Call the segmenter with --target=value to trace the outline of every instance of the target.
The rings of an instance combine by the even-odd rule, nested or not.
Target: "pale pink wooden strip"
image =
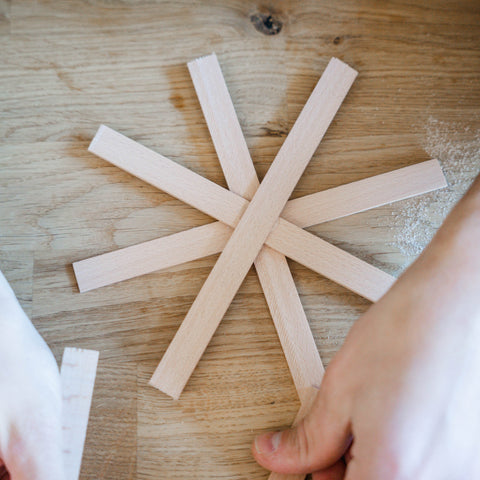
[[[282,212],[282,217],[298,226],[304,227],[333,220],[400,200],[406,199],[419,194],[446,187],[447,184],[438,160],[434,159],[389,172],[295,199],[289,201]]]
[[[65,480],[77,480],[79,476],[86,434],[99,354],[99,352],[74,348],[65,348],[61,365],[62,405],[63,451],[65,474]]]
[[[102,124],[97,132],[89,147],[89,151],[150,184],[166,192],[225,223],[232,226],[236,225],[248,205],[248,201],[186,168],[130,139]]]
[[[230,96],[215,54],[202,57],[188,63],[189,70],[212,140],[230,190],[246,199],[251,200],[259,186],[257,175]]]
[[[324,369],[319,353],[287,262],[285,256],[268,247],[263,247],[255,262],[255,266],[286,358],[300,401],[305,403],[307,390],[313,385],[319,386],[323,377]]]
[[[232,228],[220,222],[215,222],[206,225],[115,251],[73,263],[74,272],[81,292],[85,292],[97,288],[184,263],[211,255],[222,251],[232,232]]]
[[[164,355],[151,380],[150,384],[174,398],[178,398],[209,342],[243,280],[278,218],[301,175],[335,115],[355,78],[357,73],[347,65],[337,59],[332,59],[303,109],[261,184],[237,225],[233,233]]]
[[[264,246],[255,260],[255,266],[297,390],[301,401],[305,401],[305,392],[313,385],[319,385],[323,376],[324,370],[311,330],[285,257],[268,247]],[[231,190],[247,199],[251,199],[259,185],[259,182],[226,85],[215,54],[188,63],[188,67],[218,156],[228,184]]]
[[[274,232],[271,233],[268,242],[270,246],[296,261],[321,274],[352,291],[357,293],[375,303],[395,282],[395,278],[346,252],[303,230],[284,220],[280,219]]]
[[[314,224],[333,220],[337,218],[373,208],[383,204],[400,200],[441,188],[446,187],[446,180],[437,159],[424,162],[310,195],[289,201],[281,214],[284,218],[301,227],[307,227]],[[221,252],[233,230],[218,222],[214,222],[199,229],[194,229],[165,237],[73,263],[80,291],[83,292],[145,274]],[[370,188],[375,190],[379,196],[367,195]]]

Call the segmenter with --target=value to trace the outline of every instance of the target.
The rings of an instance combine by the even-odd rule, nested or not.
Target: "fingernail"
[[[274,432],[276,433],[271,433],[260,435],[255,438],[255,448],[257,452],[263,455],[270,455],[274,453],[278,448],[280,444],[282,432]]]

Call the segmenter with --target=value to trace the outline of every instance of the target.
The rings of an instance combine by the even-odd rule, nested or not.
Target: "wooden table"
[[[226,187],[186,66],[186,61],[216,51],[261,179],[330,57],[337,56],[359,71],[359,77],[296,189],[296,197],[429,159],[440,141],[439,157],[448,164],[453,149],[470,148],[478,152],[480,121],[480,7],[470,0],[419,2],[341,1],[263,2],[239,1],[88,2],[0,0],[0,265],[28,313],[59,359],[65,345],[101,350],[100,361],[83,464],[81,479],[160,479],[186,478],[263,479],[267,473],[255,464],[248,449],[255,433],[291,424],[299,403],[255,273],[252,268],[179,402],[175,402],[146,384],[216,259],[209,258],[79,295],[71,262],[206,223],[211,219],[88,153],[87,145],[102,122]],[[401,204],[395,204],[309,229],[390,273],[398,274],[413,258],[400,251],[397,237],[402,234]],[[298,265],[290,264],[321,354],[326,364],[338,349],[353,321],[368,308],[368,302]],[[440,194],[433,198],[438,208],[445,209],[454,197]],[[435,231],[442,217],[433,215],[425,228]],[[469,167],[478,169],[478,154]]]

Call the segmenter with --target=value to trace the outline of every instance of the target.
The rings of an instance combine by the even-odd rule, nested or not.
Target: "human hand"
[[[313,473],[313,480],[480,480],[480,451],[478,440],[480,429],[480,241],[480,182],[478,178],[470,192],[454,210],[427,249],[381,300],[370,308],[353,326],[344,344],[328,367],[312,409],[296,429],[258,436],[253,447],[253,454],[259,463],[270,470],[282,473]]]
[[[61,413],[61,392],[59,371],[52,353],[21,308],[11,288],[0,271],[0,480],[63,480]]]

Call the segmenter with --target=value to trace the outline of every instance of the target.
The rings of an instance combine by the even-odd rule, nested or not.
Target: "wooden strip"
[[[377,302],[395,282],[395,278],[348,253],[305,231],[284,220],[280,219],[275,230],[270,236],[268,244],[276,250],[280,251],[290,258],[323,275],[341,285],[373,302]]]
[[[228,226],[220,222],[214,222],[206,225],[132,246],[127,248],[121,249],[73,263],[74,270],[80,292],[85,292],[90,290],[163,269],[221,252],[230,237],[233,230]]]
[[[229,93],[222,74],[216,55],[202,57],[188,63],[189,70],[212,140],[230,190],[246,199],[251,200],[259,186],[258,178]]]
[[[324,370],[311,330],[285,257],[264,245],[254,263],[288,364],[300,399],[302,403],[306,400],[305,395],[312,385],[319,385],[323,376]],[[211,55],[196,60],[187,64],[218,156],[230,190],[250,200],[260,184],[230,96],[216,56]]]
[[[248,204],[246,200],[186,168],[130,139],[106,126],[101,125],[89,147],[89,151],[150,184],[164,191],[228,225],[233,226],[237,224]]]
[[[446,181],[438,160],[430,160],[421,163],[337,187],[289,201],[282,213],[282,217],[301,227],[306,227],[363,211],[382,205],[432,191],[446,186]],[[122,249],[73,263],[79,289],[83,292],[145,274],[221,252],[233,230],[218,221],[207,225]],[[370,188],[378,195],[369,195]]]
[[[314,385],[319,386],[324,375],[324,368],[312,333],[285,256],[268,247],[263,247],[255,262],[255,266],[282,346],[299,398],[302,404],[306,401],[307,391]]]
[[[302,227],[318,224],[347,216],[438,189],[446,187],[447,183],[438,160],[433,159],[354,182],[289,201],[282,213],[282,218]]]
[[[352,214],[352,207],[358,212],[437,189],[446,187],[447,184],[438,160],[431,160],[414,165],[372,177],[288,202],[282,214],[283,219],[288,219],[293,223],[300,225],[316,214],[316,218],[319,222],[331,220],[330,215],[338,218]],[[312,265],[306,257],[312,255],[312,249],[299,238],[301,247],[294,252],[290,252],[289,256],[304,264]],[[330,268],[336,259],[341,263],[342,259],[338,257],[339,250],[335,250],[332,256],[313,255],[316,263],[323,263],[315,269],[326,275],[323,267],[327,262]],[[310,398],[303,403],[294,421],[293,427],[307,414],[318,391],[312,389],[306,394]],[[306,475],[302,474],[280,474],[272,471],[268,480],[304,480]],[[381,297],[384,291],[377,289],[381,282],[370,280],[372,301]],[[290,247],[295,248],[295,243],[289,237],[288,242]],[[347,274],[347,281],[360,279],[351,276]],[[334,273],[343,271],[339,264]],[[371,271],[374,276],[380,274],[378,270]],[[325,220],[317,216],[325,212]],[[348,264],[349,273],[352,264]],[[320,252],[315,245],[316,253]],[[366,270],[362,270],[362,277]],[[343,283],[337,279],[337,283]],[[278,236],[277,241],[282,237]]]
[[[249,269],[255,259],[278,218],[301,175],[335,115],[358,73],[338,59],[332,59],[316,86],[271,166],[264,179],[244,213],[179,329],[164,355],[151,380],[150,384],[174,398],[178,398],[209,342]]]
[[[99,352],[74,348],[65,348],[61,366],[61,378],[63,402],[62,418],[64,447],[63,454],[66,480],[77,480],[79,476],[85,440],[98,360]]]

